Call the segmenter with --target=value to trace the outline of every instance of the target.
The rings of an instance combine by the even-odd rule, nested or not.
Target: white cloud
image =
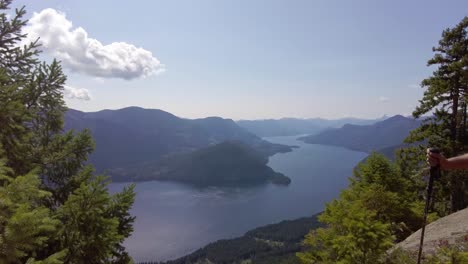
[[[378,101],[384,103],[389,101],[390,99],[388,97],[380,96],[378,100],[380,100]]]
[[[90,96],[89,90],[82,88],[73,87],[65,85],[64,88],[64,96],[67,98],[72,99],[85,100],[87,101],[91,99],[91,94]]]
[[[66,18],[65,14],[57,11],[55,9],[47,8],[38,13],[35,12],[25,28],[29,40],[35,40],[40,37],[39,41],[42,45],[42,49],[49,53],[53,56],[62,61],[63,65],[76,72],[84,73],[93,76],[107,78],[111,77],[127,79],[128,80],[160,73],[165,71],[165,66],[149,51],[124,42],[115,42],[105,45],[93,38],[89,38],[87,33],[83,28],[79,27],[73,29],[72,22]]]

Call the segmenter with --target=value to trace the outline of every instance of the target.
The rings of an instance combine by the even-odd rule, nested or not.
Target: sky
[[[468,15],[468,1],[400,0],[387,1],[379,0],[282,0],[185,0],[158,1],[72,0],[19,0],[12,3],[15,8],[26,4],[28,25],[25,29],[31,39],[39,37],[44,51],[40,58],[50,62],[54,57],[61,61],[68,78],[64,93],[68,107],[84,111],[94,111],[132,106],[161,109],[182,117],[195,118],[214,116],[236,119],[257,119],[291,117],[302,118],[336,118],[349,117],[370,118],[398,114],[410,115],[424,91],[418,84],[434,71],[426,65],[444,29],[455,25]]]

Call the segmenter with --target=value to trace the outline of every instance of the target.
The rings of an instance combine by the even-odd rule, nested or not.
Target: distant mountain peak
[[[318,134],[299,138],[307,143],[340,146],[350,149],[359,151],[368,152],[376,151],[394,146],[401,145],[411,130],[416,129],[420,124],[420,120],[405,117],[401,115],[396,115],[381,121],[374,123],[376,124],[364,125],[355,125],[347,124],[340,128],[324,131]]]
[[[396,115],[395,115],[391,117],[387,118],[387,120],[390,119],[408,119],[408,118],[402,115],[398,114]]]
[[[415,119],[410,117],[406,117],[402,115],[398,114],[376,123],[376,125],[378,124],[387,123],[404,122],[411,122],[415,120]]]

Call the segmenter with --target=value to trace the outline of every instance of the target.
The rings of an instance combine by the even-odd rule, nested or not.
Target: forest
[[[410,132],[404,142],[410,145],[396,151],[394,163],[378,153],[371,154],[364,163],[359,164],[355,169],[348,188],[343,190],[339,198],[327,204],[325,211],[318,218],[326,227],[313,230],[305,237],[304,244],[310,248],[297,254],[302,263],[416,263],[413,252],[394,251],[388,255],[388,250],[396,243],[401,241],[421,227],[423,222],[426,180],[428,169],[426,162],[426,148],[431,147],[438,147],[446,157],[459,156],[467,151],[468,141],[466,122],[467,118],[468,80],[468,17],[464,17],[455,27],[444,30],[438,44],[433,49],[434,55],[426,64],[435,69],[432,75],[421,81],[424,94],[413,113],[413,117],[423,119],[422,124]],[[437,181],[430,207],[429,222],[437,219],[466,208],[468,204],[468,172],[459,171],[444,171],[442,177]],[[458,246],[442,246],[438,255],[424,257],[424,263],[466,263],[468,255],[465,242]]]
[[[257,263],[261,264],[300,263],[298,258],[295,257],[296,252],[301,251],[302,247],[301,242],[309,230],[324,226],[318,220],[316,214],[315,216],[291,220],[283,221],[277,224],[273,224],[257,228],[250,231],[238,238],[221,240],[212,243],[188,255],[173,261],[159,262],[161,264],[210,263]],[[139,264],[158,264],[158,262],[143,262]]]
[[[186,153],[170,155],[158,161],[142,163],[115,171],[111,171],[114,181],[128,181],[129,178],[134,181],[153,180],[176,181],[198,186],[252,186],[264,184],[271,182],[277,184],[287,185],[292,181],[288,177],[275,171],[267,166],[268,159],[260,152],[246,144],[236,141],[224,141],[224,142],[190,152]]]
[[[107,189],[109,181],[105,176],[94,174],[92,165],[86,163],[88,155],[94,150],[94,143],[89,131],[63,133],[63,118],[66,108],[63,98],[63,88],[66,78],[58,61],[47,63],[39,61],[40,48],[37,41],[23,46],[19,45],[26,36],[21,30],[26,24],[24,7],[16,10],[14,16],[7,18],[6,11],[10,6],[12,0],[0,0],[0,177],[0,263],[13,264],[19,263],[38,264],[81,263],[130,263],[131,259],[122,243],[132,233],[134,218],[129,212],[134,200],[135,195],[132,184],[119,193],[111,195]]]
[[[92,165],[87,162],[95,146],[90,130],[64,132],[64,115],[67,110],[63,96],[63,90],[67,79],[58,60],[48,63],[40,60],[41,45],[37,42],[22,44],[26,37],[21,29],[27,24],[25,7],[17,9],[10,17],[11,0],[0,0],[0,227],[0,263],[56,264],[65,263],[89,264],[100,263],[134,263],[122,243],[132,234],[135,217],[130,213],[135,197],[134,185],[130,185],[114,195],[108,191],[109,178],[95,173]],[[438,147],[446,157],[453,157],[467,152],[468,142],[467,126],[468,80],[468,17],[464,17],[458,24],[443,31],[440,40],[433,49],[434,54],[426,64],[434,69],[433,74],[420,82],[424,93],[412,116],[422,120],[422,124],[410,132],[405,141],[407,147],[397,150],[394,161],[374,152],[362,163],[358,164],[349,180],[349,187],[341,192],[340,197],[328,203],[316,222],[315,217],[258,228],[237,239],[217,241],[187,256],[168,263],[195,263],[202,260],[211,263],[336,263],[346,264],[387,263],[415,263],[413,252],[387,251],[422,226],[427,172],[426,151],[427,147]],[[435,220],[466,208],[468,204],[468,171],[448,171],[437,181],[428,221]],[[468,263],[468,246],[464,243],[457,246],[442,247],[438,253],[424,258],[424,263]]]

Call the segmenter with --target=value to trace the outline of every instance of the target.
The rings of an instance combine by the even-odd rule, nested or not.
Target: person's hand
[[[442,168],[446,168],[447,163],[447,159],[441,154],[431,152],[430,149],[427,149],[427,153],[426,157],[427,162],[431,167],[439,165],[441,169]]]

